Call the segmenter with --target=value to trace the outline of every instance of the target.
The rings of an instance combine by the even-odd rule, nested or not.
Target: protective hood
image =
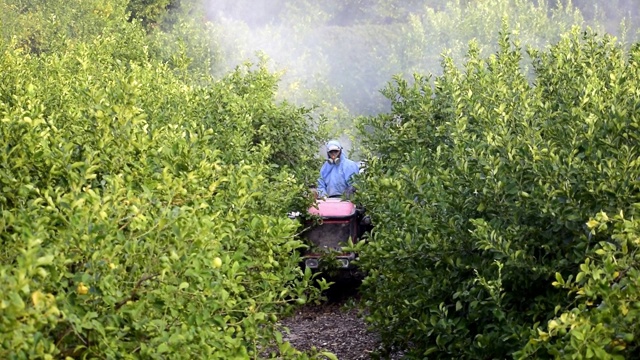
[[[327,148],[327,152],[335,150],[342,150],[342,147],[340,143],[336,140],[332,140],[328,142],[327,142],[326,146]]]

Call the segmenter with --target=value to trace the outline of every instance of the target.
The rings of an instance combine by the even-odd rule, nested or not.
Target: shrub
[[[312,299],[318,291],[311,287],[311,274],[300,272],[296,250],[302,243],[294,237],[299,228],[285,214],[303,202],[304,175],[312,159],[314,135],[308,133],[306,111],[273,101],[276,78],[262,69],[239,69],[220,82],[173,69],[149,56],[138,43],[127,41],[143,31],[131,23],[127,35],[105,34],[90,41],[70,41],[65,51],[28,52],[14,42],[3,42],[0,58],[0,213],[2,327],[0,331],[0,357],[19,359],[63,357],[180,358],[255,358],[268,355],[267,347],[276,344],[281,357],[306,357],[284,343],[274,324],[291,306]],[[127,57],[122,53],[136,53],[143,56]]]
[[[399,79],[384,92],[392,102],[392,113],[364,120],[360,125],[367,148],[379,158],[369,164],[359,197],[373,215],[376,226],[371,244],[362,250],[362,266],[369,274],[364,283],[365,306],[372,311],[367,321],[381,331],[387,344],[408,347],[412,357],[428,355],[438,358],[505,358],[527,344],[531,328],[552,319],[556,310],[571,306],[572,299],[551,283],[575,274],[586,257],[594,256],[598,242],[607,240],[607,234],[591,234],[585,224],[596,212],[615,213],[638,201],[638,183],[632,179],[638,172],[637,125],[637,51],[628,56],[613,39],[575,31],[547,51],[531,51],[534,65],[532,81],[521,67],[522,55],[503,30],[499,53],[482,59],[479,49],[472,44],[465,67],[458,69],[448,57],[443,60],[443,74],[432,83],[426,76],[417,76],[412,84]]]

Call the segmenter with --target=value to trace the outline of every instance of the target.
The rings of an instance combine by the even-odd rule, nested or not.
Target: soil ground
[[[376,333],[368,330],[365,322],[359,314],[356,304],[359,300],[358,289],[359,282],[351,280],[334,284],[326,294],[327,300],[319,305],[307,305],[299,309],[292,315],[281,320],[280,324],[290,331],[283,331],[285,340],[290,342],[292,346],[302,351],[306,351],[315,348],[335,354],[339,360],[371,359],[379,359],[380,339]],[[400,352],[385,358],[394,359],[401,359],[402,355]]]

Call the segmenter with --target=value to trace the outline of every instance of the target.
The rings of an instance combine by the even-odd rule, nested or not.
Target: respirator
[[[327,150],[327,162],[330,164],[339,164],[342,150],[342,147],[337,141],[333,140],[326,144]],[[331,153],[335,153],[335,158],[332,158]]]
[[[330,153],[327,153],[328,157],[328,159],[327,161],[331,164],[335,164],[335,165],[339,164],[340,160],[340,153],[338,153],[338,156],[334,159],[331,158],[329,154]]]

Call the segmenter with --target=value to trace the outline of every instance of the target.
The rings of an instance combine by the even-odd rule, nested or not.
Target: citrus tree
[[[375,157],[369,164],[358,195],[372,214],[376,226],[370,244],[362,248],[361,265],[368,273],[363,291],[370,324],[381,331],[386,343],[408,348],[410,356],[444,358],[504,358],[513,355],[544,357],[602,354],[619,357],[635,353],[636,313],[631,311],[634,303],[635,244],[629,241],[636,225],[633,216],[638,198],[637,95],[638,50],[628,53],[612,38],[574,31],[548,50],[529,51],[534,69],[533,78],[522,67],[523,55],[504,27],[498,52],[485,58],[472,42],[464,67],[457,67],[452,58],[443,59],[443,75],[433,79],[418,74],[412,83],[399,78],[384,91],[392,103],[392,113],[365,119],[359,124],[366,146]],[[626,217],[616,217],[614,231],[603,218],[590,219],[600,213],[617,214],[622,210]],[[601,303],[602,314],[589,309]],[[566,337],[555,337],[561,327]],[[574,294],[568,298],[566,287]]]
[[[97,30],[73,37],[73,32],[56,34],[56,12],[35,1],[32,8],[6,7],[16,11],[14,19],[31,16],[44,31],[35,46],[25,46],[24,27],[0,41],[0,192],[1,296],[0,357],[17,359],[54,358],[183,358],[238,359],[271,357],[308,358],[284,342],[275,322],[293,306],[313,300],[318,292],[310,273],[303,273],[298,266],[298,224],[287,217],[287,212],[304,208],[311,199],[305,199],[306,179],[312,168],[315,176],[315,133],[307,110],[276,101],[278,77],[259,65],[243,65],[217,81],[197,70],[202,67],[177,66],[191,61],[186,50],[174,54],[178,62],[168,62],[153,49],[156,43],[136,21],[128,21],[124,2],[101,3],[73,2],[81,9],[72,26]],[[105,15],[104,28],[90,21]],[[108,17],[99,10],[110,6]]]

